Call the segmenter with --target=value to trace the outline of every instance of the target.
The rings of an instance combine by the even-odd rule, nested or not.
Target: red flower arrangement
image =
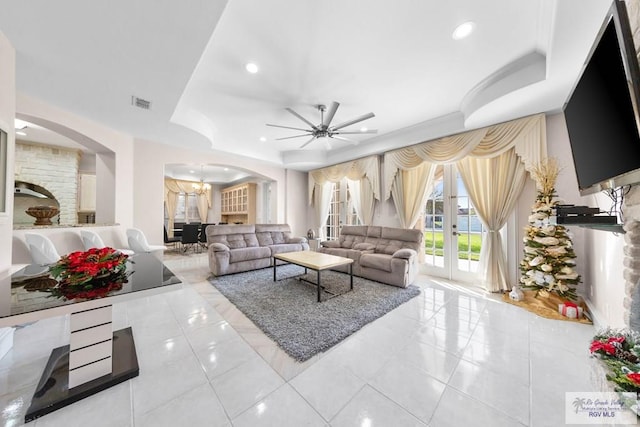
[[[129,275],[126,271],[128,256],[112,248],[106,247],[104,248],[93,248],[83,252],[73,252],[62,257],[57,263],[50,267],[50,274],[58,280],[58,285],[48,291],[54,296],[61,297],[67,300],[76,299],[92,299],[105,297],[110,292],[122,289],[122,285],[126,282]]]

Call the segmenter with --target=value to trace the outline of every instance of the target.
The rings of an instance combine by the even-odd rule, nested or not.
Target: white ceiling
[[[306,170],[534,113],[560,110],[574,83],[609,6],[609,0],[460,0],[456,2],[360,0],[265,0],[131,1],[34,0],[27,2],[0,0],[0,28],[16,48],[18,90],[140,138],[201,150],[221,150],[263,160],[294,169]],[[372,111],[376,117],[350,128],[357,130],[361,124],[379,131],[378,135],[356,135],[360,143],[356,146],[333,140],[330,152],[321,140],[297,150],[308,138],[274,141],[278,138],[296,135],[296,131],[267,127],[266,122],[299,128],[307,125],[283,109],[288,106],[315,123],[320,120],[315,105],[334,101],[342,103],[332,123],[339,123]],[[450,35],[458,24],[472,19],[477,27],[470,37],[455,42]],[[132,95],[152,101],[149,112],[130,106]],[[251,60],[261,67],[257,74],[248,74],[243,67]]]

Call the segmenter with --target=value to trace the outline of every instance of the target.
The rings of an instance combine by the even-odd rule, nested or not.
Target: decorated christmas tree
[[[544,296],[554,293],[562,298],[574,301],[577,299],[576,288],[581,279],[575,270],[575,260],[576,256],[572,247],[572,242],[567,230],[564,226],[555,224],[551,219],[554,209],[558,203],[555,191],[555,184],[559,171],[558,165],[555,159],[547,159],[538,164],[531,173],[536,182],[538,194],[530,216],[528,220],[529,224],[525,229],[524,246],[524,258],[519,265],[522,275],[520,281],[523,288],[537,291],[537,295]]]

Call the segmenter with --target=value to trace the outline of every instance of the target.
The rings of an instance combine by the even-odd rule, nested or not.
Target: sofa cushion
[[[227,245],[230,249],[234,249],[245,248],[247,247],[244,237],[244,235],[240,234],[231,234],[233,235],[228,235],[227,234],[226,239],[228,243]]]
[[[256,235],[257,239],[259,243],[259,246],[269,246],[274,244],[272,237],[270,232],[257,232]]]
[[[376,246],[375,244],[363,242],[364,243],[358,243],[354,245],[353,249],[363,251],[369,251],[374,250]]]
[[[230,256],[229,261],[231,263],[246,261],[263,258],[269,258],[271,255],[271,250],[267,247],[253,247],[247,248],[233,249],[229,251]]]
[[[244,237],[246,247],[258,247],[259,243],[257,238],[255,234],[245,234]]]
[[[326,253],[332,255],[344,257],[348,257],[348,254],[350,250],[346,248],[341,248],[337,247],[339,248],[323,248],[321,252]]]
[[[302,251],[302,248],[300,243],[287,243],[289,244],[282,243],[284,244],[271,245],[267,247],[271,250],[271,252],[272,256],[276,254],[290,252]]]
[[[360,257],[359,263],[361,267],[365,267],[391,272],[392,270],[391,266],[392,258],[391,256],[384,254],[379,254],[375,253],[373,254],[362,254]]]
[[[340,242],[336,240],[326,240],[328,241],[323,241],[321,242],[321,246],[327,248],[339,248],[340,246]]]
[[[276,231],[278,232],[271,232],[271,237],[273,241],[273,244],[281,244],[285,243],[285,239],[284,234],[283,232]]]
[[[383,238],[379,239],[375,249],[376,253],[391,255],[403,247],[402,242],[397,240],[381,239]]]

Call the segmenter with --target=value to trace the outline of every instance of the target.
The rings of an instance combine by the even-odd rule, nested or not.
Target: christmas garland
[[[640,392],[640,334],[633,331],[627,331],[608,329],[597,334],[593,339],[590,345],[590,351],[593,356],[599,358],[605,365],[609,372],[606,376],[607,380],[611,382],[617,392],[632,392],[636,393]]]

